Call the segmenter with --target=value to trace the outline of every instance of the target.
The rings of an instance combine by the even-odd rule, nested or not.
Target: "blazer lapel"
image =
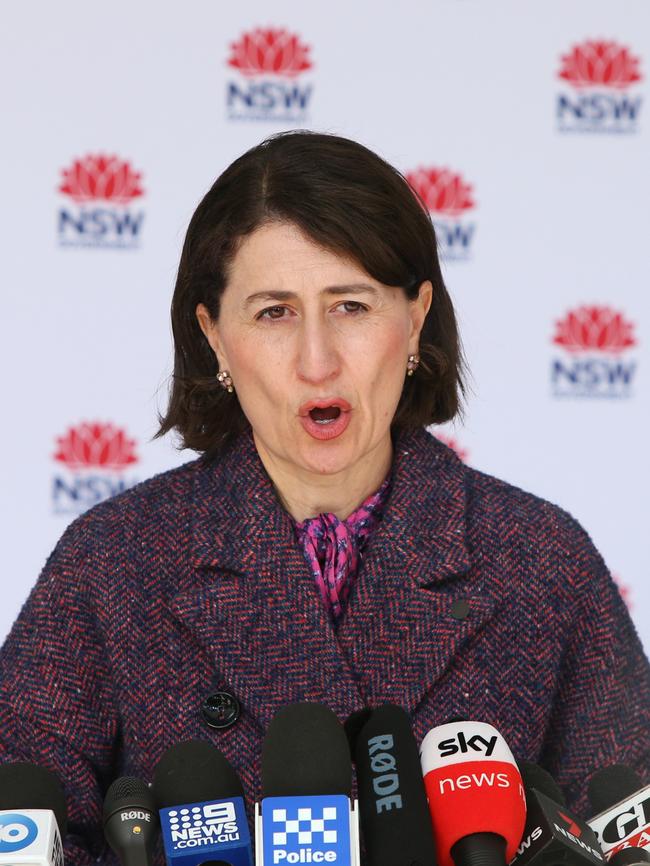
[[[399,435],[395,443],[392,486],[382,520],[368,542],[347,612],[339,630],[339,643],[359,677],[359,685],[367,703],[394,702],[411,712],[444,673],[457,653],[485,624],[494,611],[495,602],[472,585],[471,562],[466,536],[466,498],[464,466],[456,455],[423,430]]]
[[[342,652],[295,537],[292,520],[279,503],[256,450],[251,433],[245,433],[215,465],[204,464],[198,470],[194,488],[192,538],[192,571],[186,584],[171,601],[171,610],[214,661],[215,668],[232,687],[246,709],[265,729],[278,706],[302,700],[322,701],[344,718],[362,703],[352,668]]]

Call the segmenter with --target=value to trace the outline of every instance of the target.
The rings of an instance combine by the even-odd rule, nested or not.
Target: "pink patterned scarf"
[[[378,491],[365,500],[350,516],[341,522],[333,513],[320,514],[300,522],[294,521],[297,538],[302,545],[306,559],[326,609],[330,612],[335,626],[340,620],[358,569],[359,557],[367,539],[379,521],[388,495],[390,475],[382,484]]]

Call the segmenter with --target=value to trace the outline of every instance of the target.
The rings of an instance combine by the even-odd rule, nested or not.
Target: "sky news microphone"
[[[429,804],[439,866],[503,866],[514,857],[524,829],[526,813],[524,790],[519,770],[510,750],[500,733],[490,725],[478,722],[458,721],[436,727],[425,736],[420,751],[422,767]]]
[[[122,777],[113,782],[109,788],[105,797],[103,813],[104,835],[109,845],[117,856],[122,866],[150,866],[159,823],[153,792],[142,780],[131,777]]]
[[[605,860],[595,835],[586,822],[572,814],[564,805],[564,796],[552,777],[542,768],[527,761],[520,761],[519,765],[522,775],[526,795],[527,809],[526,827],[511,866],[546,866],[550,863],[561,863],[567,866],[604,866]]]
[[[67,810],[64,792],[56,775],[43,767],[28,763],[15,763],[0,766],[0,866],[15,866],[22,863],[31,866],[63,866],[64,858],[61,838],[67,830]]]
[[[642,780],[634,770],[624,765],[614,765],[596,772],[591,779],[588,790],[589,799],[594,815],[588,822],[598,838],[600,845],[608,860],[616,853],[627,848],[644,848],[650,845],[650,786],[643,786]]]
[[[432,826],[420,764],[418,747],[412,729],[409,715],[399,706],[386,704],[354,714],[345,722],[357,772],[360,824],[366,855],[364,861],[368,866],[433,866],[436,861]]]
[[[153,786],[154,798],[159,811],[165,854],[169,866],[194,866],[215,861],[237,866],[252,866],[253,859],[250,833],[246,818],[241,781],[233,768],[224,756],[208,742],[193,740],[174,745],[163,755],[155,770]]]
[[[351,801],[352,768],[350,750],[344,729],[335,714],[324,705],[313,703],[300,703],[284,707],[272,719],[262,747],[262,803],[256,805],[256,866],[284,866],[288,864],[325,863],[334,866],[359,866],[358,813]]]

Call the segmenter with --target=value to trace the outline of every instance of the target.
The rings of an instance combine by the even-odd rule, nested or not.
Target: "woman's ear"
[[[207,340],[215,355],[220,370],[228,369],[228,365],[226,356],[222,346],[217,322],[213,320],[205,304],[199,303],[194,311],[200,328]]]
[[[433,288],[431,281],[427,280],[420,284],[418,297],[410,301],[411,330],[410,335],[409,352],[417,354],[421,331],[427,314],[430,308],[432,301]]]

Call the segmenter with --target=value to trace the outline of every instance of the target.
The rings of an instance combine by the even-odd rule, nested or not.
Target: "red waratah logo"
[[[472,197],[472,186],[464,181],[461,175],[444,168],[420,168],[405,175],[406,180],[412,188],[419,196],[429,211],[449,217],[457,217],[476,205]]]
[[[115,204],[127,204],[145,193],[140,185],[141,173],[133,171],[129,163],[115,156],[88,155],[80,159],[75,160],[70,168],[62,170],[63,182],[58,191],[69,196],[78,204],[99,200],[109,201]]]
[[[611,353],[620,353],[637,344],[633,332],[634,324],[626,320],[623,314],[605,306],[582,306],[568,313],[565,318],[556,322],[556,332],[552,341],[570,352],[601,351]]]
[[[297,35],[289,33],[286,29],[258,28],[243,35],[238,41],[231,44],[231,54],[227,64],[237,69],[245,76],[255,76],[265,74],[272,74],[292,78],[311,68],[313,64],[308,55],[310,47],[303,43]]]
[[[639,68],[640,59],[630,54],[627,48],[613,41],[597,40],[589,40],[573,47],[570,53],[561,57],[562,67],[558,76],[577,88],[592,87],[597,86],[622,89],[642,80]]]
[[[57,451],[54,455],[55,460],[65,464],[70,470],[89,469],[98,469],[120,471],[137,462],[138,458],[134,451],[136,443],[125,435],[124,431],[109,423],[82,423],[74,427],[69,428],[65,435],[57,438]]]

